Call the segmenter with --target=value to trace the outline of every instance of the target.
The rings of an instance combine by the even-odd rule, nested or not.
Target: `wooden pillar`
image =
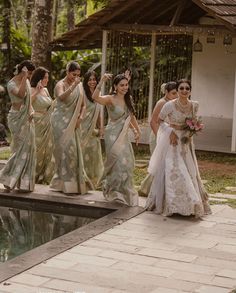
[[[151,117],[152,113],[153,105],[154,84],[154,80],[155,64],[156,43],[156,34],[154,33],[152,33],[151,48],[151,53],[150,68],[149,85],[149,92],[148,109],[148,121],[150,122]]]
[[[106,67],[107,49],[107,38],[108,32],[107,30],[103,30],[102,41],[102,53],[101,70],[101,77],[103,76],[106,71]],[[104,106],[101,105],[100,115],[100,119],[101,127],[104,127]],[[105,93],[105,84],[103,83],[101,90],[101,94],[104,95]]]
[[[231,150],[232,152],[236,152],[236,68],[235,71],[235,77],[234,94],[234,99],[233,114],[232,129],[232,133]]]

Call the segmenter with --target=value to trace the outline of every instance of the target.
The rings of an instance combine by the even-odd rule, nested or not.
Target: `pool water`
[[[25,252],[52,240],[58,237],[74,230],[95,220],[95,218],[82,217],[73,215],[74,216],[45,212],[37,211],[20,209],[8,207],[0,207],[0,262],[4,262],[22,254]]]

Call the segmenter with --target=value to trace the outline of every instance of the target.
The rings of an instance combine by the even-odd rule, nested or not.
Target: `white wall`
[[[203,52],[193,52],[192,69],[192,99],[199,101],[200,105],[199,114],[203,116],[233,119],[234,90],[235,84],[236,54],[236,38],[233,38],[233,44],[226,48],[223,44],[223,37],[217,36],[215,44],[206,43],[206,36],[200,36],[199,39],[203,46]],[[198,36],[195,36],[193,42],[195,42]]]

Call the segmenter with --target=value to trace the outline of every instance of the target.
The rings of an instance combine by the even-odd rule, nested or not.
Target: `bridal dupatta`
[[[77,119],[80,113],[83,97],[83,91],[82,86],[80,83],[64,102],[58,99],[51,119],[54,139],[55,146],[54,151],[54,155],[56,162],[56,172],[51,182],[50,187],[58,191],[61,191],[65,193],[73,193],[86,194],[88,186],[92,188],[84,170],[80,138],[79,128],[76,128]]]
[[[103,179],[103,193],[105,198],[110,201],[117,201],[130,206],[134,206],[138,205],[138,196],[137,192],[134,188],[133,181],[134,159],[133,149],[128,137],[128,131],[130,124],[130,117],[127,111],[116,105],[108,106],[107,107],[110,120],[106,127],[105,136],[106,158]]]
[[[13,189],[16,187],[22,190],[29,191],[33,191],[35,184],[35,169],[36,159],[35,136],[35,129],[33,120],[30,119],[31,110],[30,91],[30,85],[28,79],[26,82],[26,95],[24,99],[22,99],[23,103],[19,111],[11,109],[8,115],[8,125],[12,135],[12,140],[11,147],[12,155],[8,161],[5,166],[0,172],[0,182],[5,185]],[[12,88],[17,87],[14,81],[10,80],[7,87],[11,100],[14,100],[14,97],[11,92]]]
[[[81,144],[83,155],[84,165],[85,171],[88,177],[92,182],[95,188],[98,186],[103,174],[104,168],[102,155],[101,144],[99,135],[99,131],[96,127],[101,107],[99,104],[91,102],[86,96],[86,113],[84,118],[81,123]]]

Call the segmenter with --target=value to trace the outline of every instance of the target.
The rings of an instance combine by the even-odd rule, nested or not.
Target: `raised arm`
[[[28,70],[25,66],[24,68],[23,66],[22,71],[23,76],[20,83],[19,88],[15,88],[15,87],[10,90],[13,95],[18,97],[22,99],[24,99],[26,95],[26,86],[28,74]]]
[[[159,119],[159,115],[162,108],[165,103],[165,101],[161,101],[157,102],[153,111],[151,118],[150,125],[152,130],[156,137],[157,133],[157,132],[161,122],[161,119]]]
[[[66,100],[70,95],[76,87],[80,82],[80,78],[78,76],[73,83],[65,90],[65,88],[64,84],[62,80],[57,83],[55,87],[55,93],[56,97],[60,99],[62,101]]]
[[[31,87],[31,102],[34,102],[36,98],[36,97],[40,92],[43,87],[42,82],[41,84],[41,80],[36,84],[38,85],[34,88],[35,87]]]
[[[112,96],[110,95],[101,95],[101,90],[103,82],[107,82],[106,81],[111,79],[112,78],[112,74],[105,73],[102,77],[100,81],[97,85],[92,96],[92,100],[93,99],[98,103],[102,105],[105,105],[112,104]]]

